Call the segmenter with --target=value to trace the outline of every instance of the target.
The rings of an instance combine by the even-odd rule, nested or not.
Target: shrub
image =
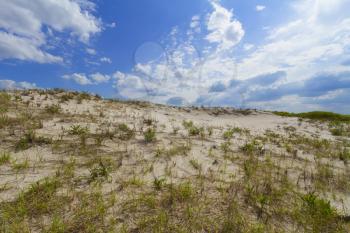
[[[9,107],[11,98],[8,94],[4,92],[0,92],[0,113],[4,113],[7,112]]]
[[[0,129],[5,127],[9,124],[10,120],[8,116],[4,114],[1,114],[0,112]]]
[[[149,128],[145,131],[147,132],[144,132],[144,138],[146,143],[148,143],[156,141],[156,130],[153,128]]]
[[[306,221],[307,225],[308,225],[312,228],[312,232],[340,232],[339,220],[338,215],[336,211],[330,204],[330,202],[318,197],[314,193],[310,193],[302,196],[303,203],[301,209],[302,216],[302,221]]]
[[[83,127],[80,125],[73,125],[70,127],[69,134],[74,135],[80,135],[87,134],[89,133],[89,129],[87,127]]]
[[[48,106],[47,105],[45,109],[47,113],[52,114],[59,114],[61,112],[61,108],[60,105],[53,104],[53,105]]]
[[[108,179],[109,175],[109,171],[108,167],[104,164],[102,160],[100,160],[98,164],[98,165],[91,169],[90,173],[90,177],[89,181],[92,182],[101,179],[103,180]]]
[[[164,178],[159,178],[161,179],[155,178],[153,182],[154,189],[158,190],[158,191],[162,190],[163,187],[166,181],[166,179]]]
[[[25,150],[30,148],[34,145],[38,145],[49,144],[53,141],[52,140],[44,137],[37,137],[34,131],[30,130],[31,131],[26,132],[22,138],[16,143],[15,147],[16,151],[21,150]]]
[[[135,134],[134,130],[130,129],[126,124],[119,124],[118,126],[118,130],[117,135],[118,133],[118,139],[125,141],[127,141],[131,139],[135,136]]]
[[[8,153],[3,152],[0,156],[0,166],[4,164],[9,163],[11,158],[10,154]]]
[[[303,118],[316,120],[335,121],[350,122],[350,115],[336,114],[338,113],[328,112],[319,111],[315,111],[313,112],[299,113],[279,112],[275,112],[273,113],[280,116],[291,117],[298,117]]]

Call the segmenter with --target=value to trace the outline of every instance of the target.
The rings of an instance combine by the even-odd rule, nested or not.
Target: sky
[[[350,114],[350,0],[162,0],[0,0],[0,89],[62,88],[95,93],[107,98],[136,99],[180,106],[225,106],[296,112],[322,110]]]

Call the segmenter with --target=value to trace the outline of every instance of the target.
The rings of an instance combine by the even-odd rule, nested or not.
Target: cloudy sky
[[[0,0],[0,89],[48,88],[57,87],[94,92],[106,97],[139,99],[175,105],[233,106],[274,110],[297,111],[327,110],[350,114],[350,0],[216,0],[44,0]]]

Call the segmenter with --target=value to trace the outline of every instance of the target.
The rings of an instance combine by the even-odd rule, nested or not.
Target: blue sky
[[[141,99],[161,103],[179,105],[232,106],[275,110],[296,111],[326,110],[350,114],[350,12],[350,0],[294,0],[290,1],[272,0],[190,0],[127,0],[31,0],[0,0],[0,88],[10,89],[59,87],[94,92],[106,97]]]

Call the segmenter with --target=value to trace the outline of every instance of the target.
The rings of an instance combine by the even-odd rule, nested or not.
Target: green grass
[[[135,132],[134,130],[129,128],[128,125],[124,124],[119,124],[117,128],[117,132],[118,138],[119,139],[123,141],[127,141],[130,140],[135,137]]]
[[[280,116],[289,117],[296,117],[315,120],[331,121],[350,122],[350,115],[346,115],[330,112],[319,111],[315,111],[313,112],[298,113],[280,112],[275,112],[273,113]]]
[[[11,157],[10,153],[9,153],[4,152],[0,154],[0,166],[1,166],[10,162]]]
[[[40,136],[38,137],[34,131],[30,130],[24,134],[24,136],[16,143],[15,147],[15,150],[18,151],[26,150],[30,148],[35,145],[39,145],[51,144],[52,142],[52,140],[51,139]]]
[[[70,127],[69,134],[72,135],[79,135],[88,134],[89,132],[89,131],[88,127],[84,127],[80,125],[73,125]]]
[[[0,91],[0,113],[4,113],[7,112],[10,106],[10,103],[11,99],[10,95],[4,92]]]
[[[62,109],[61,109],[60,105],[56,104],[52,104],[54,105],[46,106],[45,111],[50,114],[55,115],[53,114],[58,114],[60,113]]]
[[[153,128],[148,128],[144,133],[144,139],[146,143],[150,143],[155,141],[157,140],[156,137],[156,130]]]

